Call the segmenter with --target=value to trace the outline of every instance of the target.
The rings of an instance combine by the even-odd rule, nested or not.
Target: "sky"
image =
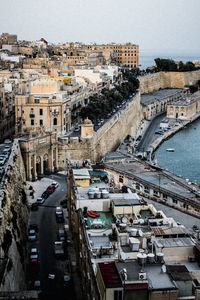
[[[200,20],[199,16],[200,8],[200,0],[94,0],[9,0],[1,0],[1,6],[0,26],[1,32],[5,32],[17,34],[19,39],[33,41],[38,40],[43,36],[48,42],[57,43],[61,42],[77,41],[85,43],[111,43],[109,42],[124,43],[129,42],[140,45],[140,52],[165,53],[195,54],[199,56],[200,44],[199,32],[200,28]]]

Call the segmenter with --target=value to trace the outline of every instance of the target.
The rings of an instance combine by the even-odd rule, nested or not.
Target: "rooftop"
[[[110,227],[113,222],[112,214],[110,213],[98,212],[99,217],[93,218],[88,216],[87,219],[87,229],[95,229],[100,228],[104,229],[106,228],[110,228]]]
[[[101,273],[104,284],[106,288],[113,288],[122,287],[122,283],[117,269],[115,263],[116,262],[105,262],[101,263],[98,263],[99,268]]]
[[[173,280],[178,281],[185,281],[192,280],[191,276],[190,275],[188,270],[185,265],[167,265],[167,270],[170,274]]]
[[[157,246],[157,247],[162,248],[182,247],[194,247],[195,245],[195,243],[190,239],[192,238],[186,237],[182,237],[180,238],[155,238],[154,241]]]
[[[173,96],[178,93],[184,90],[180,89],[163,89],[161,90],[155,91],[151,93],[141,95],[141,104],[143,105],[147,105],[155,102],[155,100],[159,100],[158,101],[166,98],[169,97]]]
[[[194,103],[196,101],[189,100],[191,101],[189,101],[182,99],[184,100],[180,100],[174,101],[171,103],[170,104],[170,105],[174,105],[181,106],[179,105],[184,106],[188,106]]]

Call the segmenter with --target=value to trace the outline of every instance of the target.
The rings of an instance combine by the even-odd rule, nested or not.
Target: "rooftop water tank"
[[[163,263],[164,261],[164,254],[160,252],[156,254],[157,258],[157,262],[159,263]]]
[[[92,191],[90,191],[89,194],[89,199],[94,199],[95,193]]]
[[[100,199],[101,197],[101,192],[97,191],[95,193],[95,198]]]
[[[149,253],[147,256],[147,258],[148,262],[152,264],[153,263],[155,262],[155,255],[153,253]]]
[[[137,256],[138,261],[139,265],[143,265],[146,264],[147,259],[147,255],[144,253],[139,253]]]
[[[135,228],[131,228],[130,232],[130,236],[135,237],[137,234],[137,229]]]
[[[102,190],[102,198],[105,199],[109,198],[109,192],[106,190]]]

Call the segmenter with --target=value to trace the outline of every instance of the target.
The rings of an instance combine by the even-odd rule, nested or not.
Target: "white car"
[[[7,139],[5,139],[4,142],[4,144],[11,144],[13,142],[11,140]]]
[[[5,164],[6,162],[6,157],[0,157],[0,164],[1,166]]]
[[[41,197],[37,198],[37,203],[39,204],[43,204],[45,201],[45,199]]]
[[[29,229],[28,234],[28,239],[29,241],[33,241],[36,240],[37,235],[36,237],[36,231],[33,229]]]
[[[56,186],[54,187],[57,188],[59,184],[58,183],[54,181],[54,182],[51,183],[52,186]]]

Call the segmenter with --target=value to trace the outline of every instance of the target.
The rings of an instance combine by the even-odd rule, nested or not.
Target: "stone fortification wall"
[[[138,92],[135,97],[131,101],[126,104],[126,108],[117,112],[117,113],[96,132],[95,132],[93,137],[85,139],[73,138],[64,138],[60,139],[59,150],[59,166],[62,166],[62,162],[64,157],[70,160],[82,160],[89,159],[94,162],[102,157],[108,152],[114,150],[124,139],[128,135],[134,136],[139,125],[143,117],[142,109],[140,103],[140,95]]]
[[[25,252],[27,227],[28,213],[25,189],[26,185],[25,180],[25,170],[18,141],[15,141],[12,148],[12,151],[9,158],[7,168],[4,176],[2,179],[0,193],[0,258],[1,256],[0,265],[1,272],[0,275],[0,291],[16,291],[25,289],[25,276],[24,272],[25,260]]]
[[[140,90],[141,94],[150,93],[157,90],[161,89],[170,88],[183,88],[190,85],[196,84],[197,81],[200,80],[200,70],[196,70],[198,71],[184,72],[160,72],[141,77],[140,78]]]

